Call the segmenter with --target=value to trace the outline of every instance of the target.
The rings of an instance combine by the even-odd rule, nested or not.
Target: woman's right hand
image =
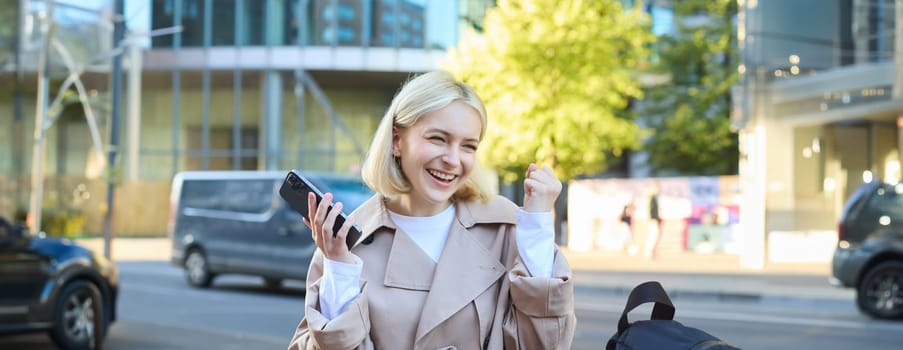
[[[356,263],[345,242],[347,234],[354,223],[354,215],[349,215],[334,238],[332,233],[336,218],[343,208],[343,204],[338,202],[329,210],[333,197],[331,193],[326,193],[319,204],[316,203],[316,195],[312,192],[308,194],[308,206],[309,210],[308,217],[312,219],[313,223],[306,218],[303,218],[303,222],[311,229],[313,240],[326,258],[335,261],[352,264]]]

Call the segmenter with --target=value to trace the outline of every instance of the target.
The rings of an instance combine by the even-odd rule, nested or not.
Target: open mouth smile
[[[445,183],[449,183],[455,180],[458,176],[453,174],[450,174],[431,169],[427,169],[427,171],[433,178],[437,180]]]

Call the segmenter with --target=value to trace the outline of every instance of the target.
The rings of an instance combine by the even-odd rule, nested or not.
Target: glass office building
[[[117,220],[116,232],[149,233],[164,232],[168,206],[169,181],[176,172],[191,170],[266,170],[295,168],[342,173],[357,173],[377,124],[400,85],[413,74],[438,68],[447,48],[455,46],[462,30],[479,29],[484,15],[495,1],[359,0],[127,0],[124,16],[128,30],[123,47],[123,83],[119,121],[118,165],[114,174],[119,181],[116,209],[127,213],[139,207],[144,214],[131,220]],[[44,1],[18,0],[0,12],[0,77],[16,85],[0,93],[0,123],[13,127],[0,129],[0,215],[27,207],[33,155],[35,115],[38,93],[37,64],[43,41],[42,27],[53,18],[52,35],[60,44],[51,47],[49,97],[52,102],[66,78],[76,71],[92,111],[82,107],[73,86],[53,113],[57,118],[46,124],[45,202],[89,212],[86,231],[98,232],[105,191],[105,165],[101,151],[109,150],[111,111],[110,79],[112,46],[112,0],[97,2],[59,1],[51,10]],[[74,65],[67,65],[61,50],[66,50]]]
[[[803,237],[807,235],[836,239],[836,224],[844,202],[864,181],[900,181],[899,117],[903,104],[899,94],[902,82],[894,62],[902,55],[895,46],[902,20],[893,0],[803,0],[787,1],[748,0],[739,2],[738,31],[742,61],[739,70],[741,81],[734,93],[734,126],[739,130],[741,154],[740,175],[745,187],[746,229],[761,242],[777,242],[775,234],[795,233]],[[824,246],[834,248],[829,241]]]

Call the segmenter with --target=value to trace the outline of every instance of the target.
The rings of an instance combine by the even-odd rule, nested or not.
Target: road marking
[[[226,338],[256,341],[261,342],[281,344],[285,343],[287,340],[286,338],[256,334],[244,332],[238,332],[230,330],[224,330],[212,328],[206,328],[179,326],[163,322],[147,320],[131,319],[127,321],[131,323],[136,323],[139,328],[143,324],[150,325],[162,328],[188,330],[203,333],[207,333]]]
[[[141,292],[169,297],[181,298],[192,297],[211,301],[224,302],[230,300],[229,296],[214,291],[210,291],[187,289],[174,289],[170,287],[163,287],[147,284],[130,283],[120,285],[120,289],[132,292]]]
[[[284,311],[285,306],[281,303],[290,302],[292,306],[296,306],[303,310],[304,306],[304,298],[286,298],[282,296],[272,296],[260,294],[247,295],[226,290],[208,289],[175,289],[146,284],[133,284],[121,285],[119,289],[132,293],[142,293],[183,300],[200,299],[206,302],[214,302],[227,303],[231,305],[253,305],[256,312],[274,312],[278,314],[280,311]]]
[[[712,311],[690,310],[682,308],[677,313],[678,318],[706,319],[707,320],[730,321],[776,324],[810,326],[840,328],[860,330],[866,330],[903,331],[903,324],[888,321],[874,320],[849,321],[845,320],[835,320],[784,316],[745,314]],[[623,307],[618,306],[586,303],[578,303],[576,307],[580,310],[599,312],[607,312],[619,314],[623,311]]]

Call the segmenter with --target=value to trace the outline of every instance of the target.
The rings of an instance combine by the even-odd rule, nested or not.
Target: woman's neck
[[[421,201],[413,201],[409,195],[402,195],[393,199],[387,200],[385,204],[387,209],[397,214],[415,217],[424,217],[436,215],[440,213],[451,205],[451,201],[447,201],[443,203],[425,203]]]

